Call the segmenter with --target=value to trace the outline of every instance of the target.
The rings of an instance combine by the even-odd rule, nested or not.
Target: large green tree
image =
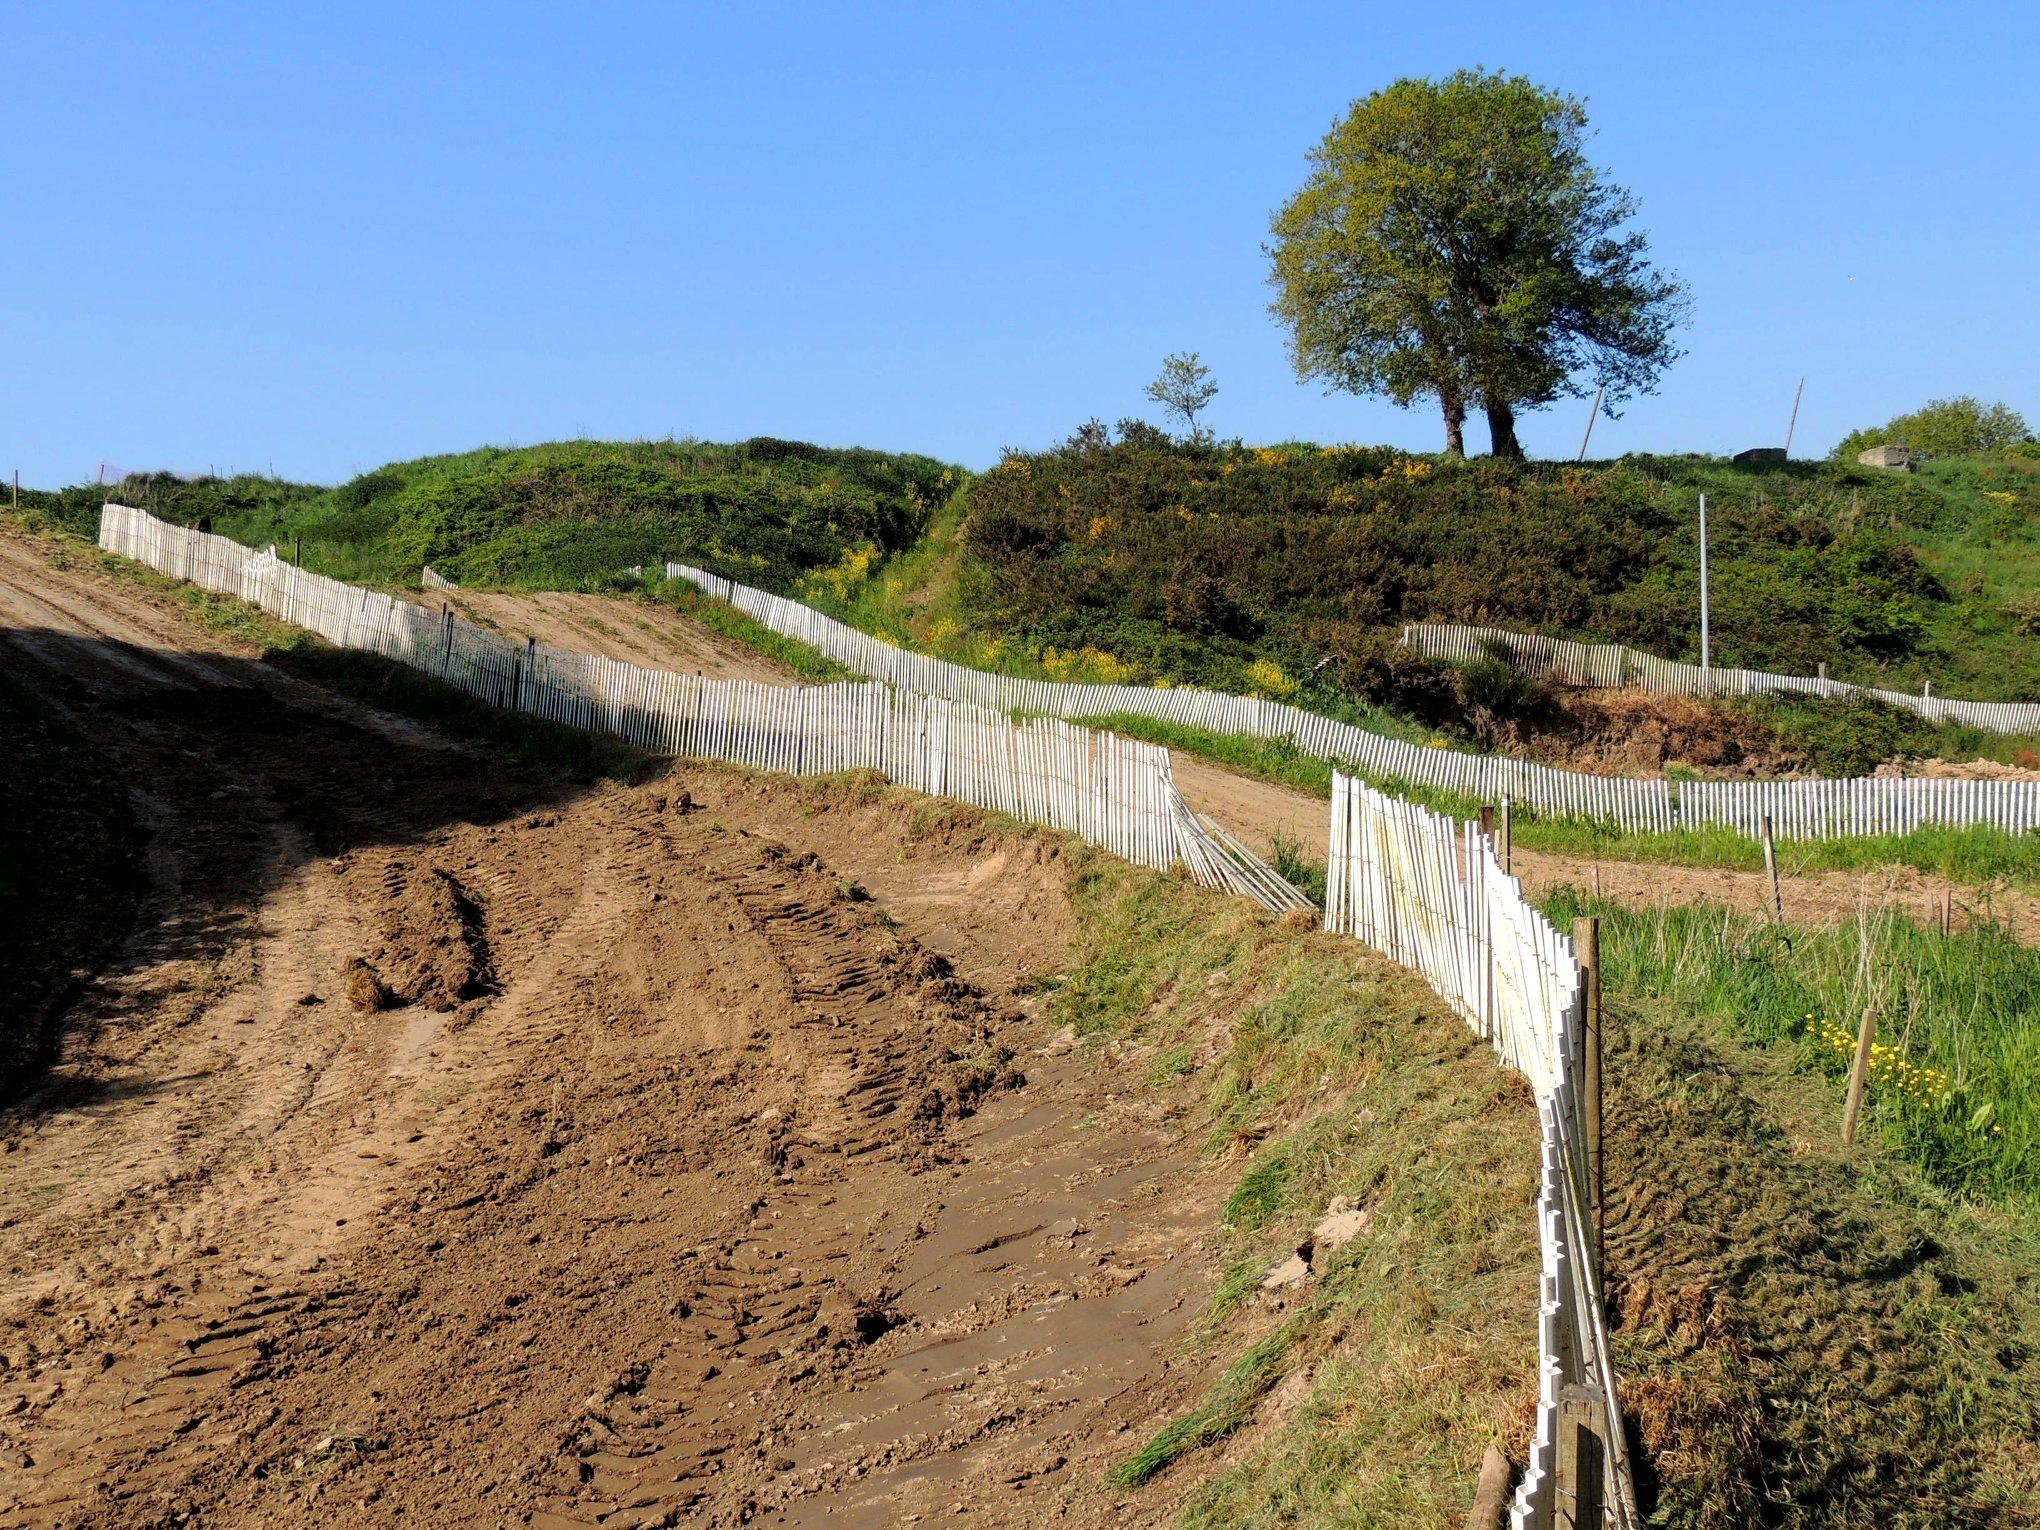
[[[1289,327],[1291,357],[1299,376],[1353,392],[1384,394],[1402,406],[1434,398],[1444,414],[1448,453],[1463,453],[1463,422],[1471,406],[1485,411],[1496,455],[1520,458],[1515,412],[1604,386],[1606,409],[1654,387],[1661,370],[1679,354],[1669,338],[1685,302],[1676,281],[1652,268],[1644,233],[1627,227],[1637,208],[1630,194],[1603,178],[1583,152],[1586,115],[1581,102],[1520,77],[1473,69],[1439,80],[1403,79],[1357,102],[1313,151],[1306,184],[1272,219],[1272,311]]]
[[[1934,456],[2003,452],[2035,439],[2023,416],[2004,403],[1986,403],[1970,395],[1933,400],[1918,410],[1895,417],[1885,425],[1854,431],[1836,446],[1834,456],[1850,461],[1862,450],[1887,443],[1908,445],[1921,455]]]

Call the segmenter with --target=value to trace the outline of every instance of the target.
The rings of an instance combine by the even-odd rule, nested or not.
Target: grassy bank
[[[2040,954],[1988,923],[1946,934],[1888,911],[1867,911],[1856,924],[1785,931],[1758,918],[1703,906],[1637,911],[1561,891],[1544,902],[1561,929],[1581,912],[1600,915],[1605,984],[1622,993],[1671,1002],[1788,1057],[1796,1068],[1830,1083],[1836,1119],[1862,1011],[1873,1006],[1879,1015],[1865,1124],[1937,1186],[2040,1221],[2040,969]]]
[[[1607,1248],[1617,1360],[1649,1524],[1682,1530],[1740,1530],[1756,1524],[1819,1530],[1968,1530],[2034,1523],[2040,1498],[2040,1247],[2030,1226],[1948,1195],[1873,1134],[1848,1153],[1837,1141],[1838,1099],[1832,1078],[1799,1067],[1788,1049],[1755,1046],[1679,998],[1647,996],[1618,981],[1607,994]]]
[[[645,596],[668,606],[684,616],[779,663],[804,680],[819,683],[862,677],[809,645],[773,631],[722,600],[711,597],[686,580],[647,577],[642,587]]]
[[[1708,495],[1715,662],[1804,675],[1825,661],[1837,677],[2000,700],[2040,694],[2040,653],[2020,630],[2040,576],[2040,461],[2010,455],[1936,461],[1914,476],[1827,461],[1747,466],[1698,456],[1634,457],[1592,464],[1524,464],[1410,455],[1384,448],[1178,443],[1136,426],[1113,440],[1093,430],[1049,451],[1013,455],[970,485],[962,550],[985,569],[992,603],[980,613],[985,627],[1028,641],[1106,652],[1143,673],[1240,691],[1245,666],[1262,660],[1295,680],[1323,662],[1348,694],[1392,702],[1396,679],[1379,645],[1403,621],[1467,621],[1631,645],[1677,660],[1698,657],[1697,501]]]
[[[1187,1523],[1225,1526],[1309,1522],[1458,1525],[1470,1503],[1481,1452],[1497,1435],[1521,1444],[1532,1380],[1537,1253],[1530,1219],[1538,1132],[1529,1096],[1413,976],[1366,956],[1350,943],[1270,921],[1214,896],[1091,858],[1071,888],[1085,934],[1081,963],[1052,983],[1051,1012],[1117,1065],[1139,1070],[1160,1098],[1179,1103],[1234,1182],[1216,1228],[1230,1264],[1199,1325],[1197,1347],[1220,1362],[1217,1382],[1198,1404],[1131,1444],[1113,1478],[1130,1489],[1175,1468],[1207,1469],[1214,1449],[1223,1465],[1191,1498]],[[1366,1209],[1369,1229],[1337,1253],[1319,1257],[1305,1283],[1277,1294],[1260,1287],[1340,1195]]]
[[[252,477],[183,479],[166,474],[132,476],[111,487],[86,486],[24,497],[73,530],[91,535],[100,503],[111,497],[187,526],[208,518],[214,530],[253,545],[302,543],[304,565],[336,577],[391,586],[413,586],[426,562],[459,582],[535,588],[581,588],[607,581],[624,568],[681,556],[754,583],[783,587],[811,567],[834,565],[856,548],[889,553],[913,544],[933,507],[951,495],[962,471],[924,456],[760,438],[737,443],[568,441],[521,448],[491,448],[389,464],[330,488]]]

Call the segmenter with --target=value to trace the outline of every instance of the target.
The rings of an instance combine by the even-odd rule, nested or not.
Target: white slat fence
[[[1501,1060],[1527,1076],[1537,1100],[1542,1134],[1542,1171],[1538,1200],[1541,1265],[1539,1400],[1533,1444],[1512,1510],[1514,1526],[1543,1528],[1556,1522],[1560,1392],[1573,1384],[1591,1385],[1601,1396],[1609,1455],[1606,1500],[1616,1525],[1635,1525],[1635,1504],[1588,1208],[1584,1101],[1584,986],[1570,941],[1545,921],[1475,828],[1370,788],[1357,779],[1334,772],[1325,924],[1422,973]]]
[[[489,702],[618,736],[649,750],[702,756],[805,775],[871,767],[902,784],[1068,830],[1135,863],[1160,869],[1183,863],[1195,877],[1278,910],[1309,905],[1220,826],[1191,813],[1174,787],[1165,750],[1052,718],[1018,723],[990,706],[870,684],[782,687],[687,676],[505,638],[460,618],[298,569],[276,556],[110,503],[103,512],[98,544],[159,570],[247,600],[340,646],[373,652],[423,670]],[[1558,1394],[1576,1381],[1599,1388],[1611,1423],[1610,1498],[1620,1525],[1635,1524],[1612,1363],[1584,1215],[1584,1156],[1579,1095],[1582,983],[1569,943],[1541,918],[1477,833],[1335,771],[1326,924],[1423,973],[1504,1062],[1526,1074],[1538,1101],[1542,1140],[1538,1217],[1541,1263],[1538,1418],[1530,1458],[1511,1510],[1513,1526],[1543,1528],[1557,1515]]]
[[[1191,811],[1175,786],[1167,749],[1051,718],[1019,721],[989,709],[864,681],[794,688],[681,674],[508,638],[460,617],[303,570],[276,555],[158,520],[141,510],[110,504],[102,512],[98,545],[215,591],[236,595],[341,647],[371,652],[429,673],[492,704],[615,736],[650,752],[703,757],[804,776],[867,768],[909,788],[978,805],[1071,833],[1138,865],[1163,871],[1180,864],[1203,884],[1232,890],[1276,911],[1310,908],[1308,900],[1230,837],[1219,837]]]
[[[1826,679],[1738,669],[1710,668],[1663,658],[1622,645],[1594,644],[1478,626],[1427,623],[1405,625],[1400,642],[1425,657],[1462,661],[1481,657],[1491,643],[1505,644],[1519,666],[1578,687],[1633,687],[1671,694],[1723,697],[1799,692],[1832,699],[1862,695],[1917,714],[1929,720],[2009,734],[2040,732],[2040,703],[1968,701],[1900,692]]]
[[[1372,732],[1279,702],[1194,689],[1054,682],[995,675],[894,646],[796,601],[676,562],[666,564],[666,577],[684,579],[785,636],[796,638],[859,673],[923,693],[945,696],[998,710],[1079,719],[1132,713],[1222,733],[1291,740],[1298,749],[1380,782],[1406,782],[1488,801],[1507,798],[1547,817],[1599,821],[1627,831],[1659,832],[1716,823],[1756,838],[1767,813],[1781,838],[1834,838],[1903,833],[1922,825],[1984,826],[2019,835],[2040,827],[2040,782],[1881,778],[1779,782],[1676,782],[1575,772],[1523,760],[1418,745]]]

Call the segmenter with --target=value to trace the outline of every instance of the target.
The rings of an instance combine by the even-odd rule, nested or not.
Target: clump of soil
[[[365,961],[357,958],[349,964],[347,972],[347,997],[350,1007],[358,1013],[376,1013],[391,1007],[394,999],[389,990]]]
[[[434,866],[415,876],[401,878],[378,913],[383,937],[368,961],[394,1004],[417,1004],[436,1012],[447,1012],[494,989],[494,980],[481,908],[459,881],[448,872]]]

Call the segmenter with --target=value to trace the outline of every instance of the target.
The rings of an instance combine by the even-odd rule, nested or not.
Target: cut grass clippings
[[[1865,1125],[1947,1191],[1993,1204],[2040,1224],[2040,951],[2023,945],[1997,925],[1982,924],[1948,933],[1887,910],[1865,909],[1856,922],[1815,929],[1782,929],[1761,918],[1706,905],[1637,910],[1597,901],[1561,888],[1542,900],[1546,913],[1561,930],[1581,913],[1599,916],[1604,983],[1616,990],[1672,1003],[1783,1054],[1832,1089],[1837,1113],[1863,1009],[1878,1009],[1877,1048],[1869,1074]]]
[[[1673,999],[1634,994],[1619,977],[1606,989],[1607,1247],[1616,1358],[1648,1523],[1704,1530],[1786,1525],[1812,1530],[1968,1530],[2035,1523],[2040,1510],[2040,1248],[2031,1229],[1951,1197],[1872,1137],[1848,1152],[1839,1144],[1839,1101],[1830,1079],[1796,1071],[1788,1053],[1758,1050]]]

